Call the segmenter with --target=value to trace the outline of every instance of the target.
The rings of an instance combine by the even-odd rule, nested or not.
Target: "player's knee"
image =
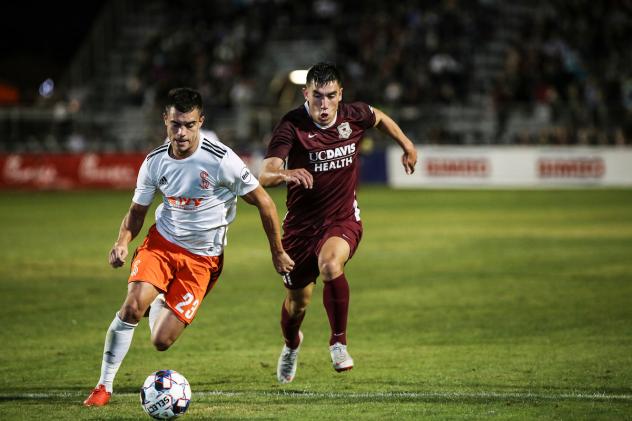
[[[305,294],[307,295],[301,295],[289,297],[287,303],[287,309],[289,314],[292,318],[301,316],[306,310],[311,300],[311,295]]]
[[[291,302],[289,310],[289,314],[291,318],[295,318],[300,316],[305,312],[307,308],[309,303],[309,299],[305,299],[307,300],[302,300]]]
[[[170,348],[174,341],[170,338],[158,335],[153,337],[152,338],[152,343],[158,352],[159,351],[165,351]]]
[[[339,276],[343,273],[343,266],[339,262],[333,261],[326,261],[321,263],[319,269],[322,277],[324,281],[328,281],[333,279]]]
[[[118,314],[120,319],[124,322],[134,324],[138,323],[143,316],[144,312],[144,309],[141,309],[137,302],[133,301],[131,302],[127,302],[123,305]]]
[[[158,342],[154,343],[154,346],[157,351],[164,351],[168,350],[171,345],[172,344],[166,341],[164,342]]]

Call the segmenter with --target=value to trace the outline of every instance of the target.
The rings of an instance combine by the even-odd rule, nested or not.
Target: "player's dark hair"
[[[182,113],[186,113],[190,112],[196,108],[200,110],[200,115],[203,115],[203,101],[200,93],[190,88],[184,87],[171,89],[168,93],[165,108],[165,112],[168,113],[170,108],[173,106],[176,110]]]
[[[323,62],[319,62],[311,67],[308,71],[306,78],[306,86],[313,82],[315,86],[322,86],[332,82],[338,82],[339,85],[342,86],[342,79],[340,71],[338,70],[336,66],[330,63]]]

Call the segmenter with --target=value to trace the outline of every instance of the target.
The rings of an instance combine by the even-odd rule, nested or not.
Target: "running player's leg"
[[[285,342],[278,360],[277,369],[277,378],[280,383],[290,383],[294,378],[296,374],[298,353],[303,339],[303,335],[300,329],[308,305],[311,300],[314,284],[310,283],[301,289],[287,289],[287,295],[282,305],[281,320],[281,326]]]
[[[175,258],[178,262],[175,277],[170,284],[160,311],[155,320],[151,332],[151,339],[153,344],[158,351],[165,351],[174,343],[183,331],[193,320],[207,292],[211,290],[218,279],[222,269],[223,256],[197,256],[190,253],[178,253]]]
[[[287,293],[282,305],[281,314],[281,328],[283,336],[285,342],[278,360],[277,371],[277,378],[280,383],[290,383],[296,376],[298,351],[303,338],[300,328],[305,316],[307,307],[311,299],[315,282],[318,275],[317,261],[314,252],[315,245],[313,239],[309,237],[284,238],[284,247],[295,263],[294,269],[282,277]]]
[[[159,292],[152,284],[140,281],[129,283],[127,296],[121,308],[115,316],[107,331],[105,340],[100,377],[96,387],[84,402],[85,406],[102,406],[107,404],[111,395],[115,376],[130,347],[135,329],[140,319]]]
[[[162,246],[161,238],[153,226],[144,241],[137,249],[131,263],[132,270],[128,279],[128,294],[120,310],[112,322],[106,335],[102,363],[101,375],[97,386],[83,404],[90,406],[101,406],[107,404],[111,394],[114,378],[131,344],[134,330],[139,320],[146,312],[151,303],[157,296],[160,291],[165,291],[172,276],[168,253]]]
[[[324,283],[323,292],[323,304],[326,310],[331,328],[330,345],[337,343],[346,344],[346,333],[349,299],[349,286],[344,273],[344,266],[350,255],[350,245],[342,238],[333,236],[327,239],[322,247],[318,256],[318,264],[321,277]]]
[[[165,306],[162,309],[156,320],[151,333],[151,339],[152,343],[158,351],[165,351],[176,341],[187,325],[179,318],[175,315],[171,309]]]
[[[150,329],[150,333],[153,333],[154,327],[158,318],[162,311],[165,307],[165,297],[163,293],[162,293],[157,296],[151,304],[149,309],[146,314],[148,317],[148,324]]]
[[[349,286],[344,273],[345,264],[354,255],[362,236],[362,226],[359,221],[351,220],[345,220],[328,228],[318,247],[318,265],[320,274],[324,282],[323,295],[323,303],[327,312],[331,330],[329,349],[334,369],[338,371],[344,371],[353,368],[353,360],[347,351],[347,323],[349,304]]]
[[[281,326],[285,342],[288,347],[294,349],[298,347],[300,341],[299,336],[300,327],[305,316],[306,310],[311,300],[314,286],[314,283],[310,283],[302,289],[287,289],[287,295],[282,305],[281,320]]]
[[[287,293],[282,305],[281,314],[281,327],[286,346],[291,349],[297,348],[299,341],[299,330],[306,313],[306,309],[311,299],[314,285],[318,276],[318,267],[315,252],[315,243],[313,237],[289,237],[283,239],[283,245],[286,251],[296,264],[292,271],[282,276]]]

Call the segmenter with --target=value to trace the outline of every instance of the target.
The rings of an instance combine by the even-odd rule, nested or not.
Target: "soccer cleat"
[[[110,401],[111,393],[107,391],[104,385],[100,384],[94,389],[93,389],[91,393],[87,399],[82,403],[86,406],[104,406]]]
[[[329,347],[334,370],[335,369],[338,373],[339,372],[350,370],[353,368],[353,360],[347,351],[347,346],[338,342],[337,342]]]
[[[285,384],[292,382],[295,376],[297,368],[297,358],[300,347],[303,340],[303,335],[301,331],[299,331],[299,345],[296,349],[292,349],[284,344],[283,348],[278,361],[277,372],[277,378],[280,383]]]

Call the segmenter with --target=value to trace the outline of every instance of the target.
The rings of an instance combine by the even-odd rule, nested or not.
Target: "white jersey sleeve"
[[[145,159],[139,170],[135,192],[132,201],[140,205],[147,206],[151,204],[157,189],[156,181],[152,179],[149,168],[149,160]]]
[[[242,196],[254,190],[259,184],[257,179],[238,155],[234,153],[231,149],[227,149],[227,152],[222,161],[218,174],[218,178],[219,184],[224,186],[237,196]]]

